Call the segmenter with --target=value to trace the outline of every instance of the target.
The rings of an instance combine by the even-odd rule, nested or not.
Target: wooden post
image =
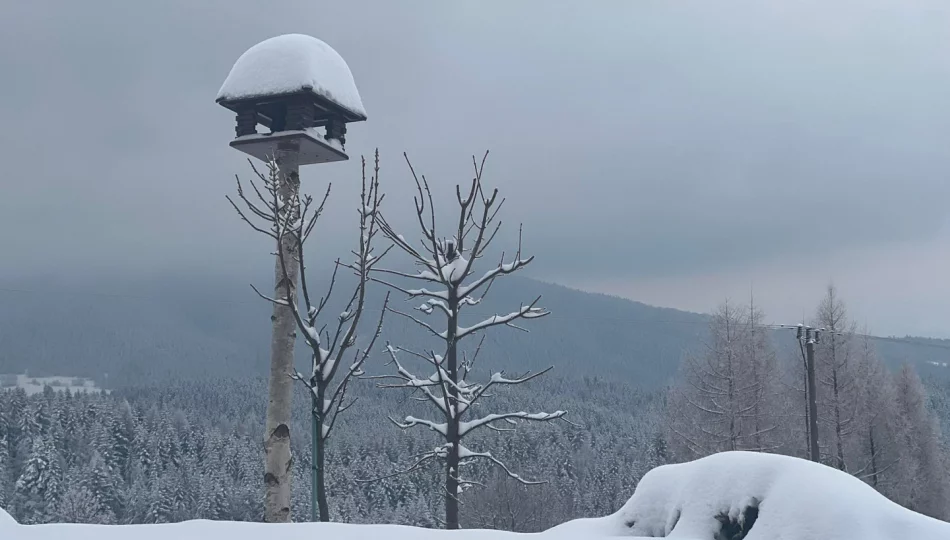
[[[820,452],[818,442],[817,409],[817,398],[815,364],[815,337],[812,333],[811,329],[806,330],[806,345],[807,359],[806,363],[808,380],[809,444],[809,458],[815,462],[820,462]]]

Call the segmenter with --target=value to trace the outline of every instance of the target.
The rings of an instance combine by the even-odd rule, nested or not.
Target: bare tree
[[[317,224],[330,193],[330,184],[318,206],[310,195],[293,194],[288,198],[262,209],[259,216],[276,225],[274,229],[281,240],[289,239],[294,256],[289,256],[282,251],[278,255],[278,261],[283,277],[283,290],[273,297],[265,295],[252,285],[257,294],[275,305],[288,308],[311,351],[311,370],[309,376],[294,370],[286,375],[302,383],[311,395],[313,422],[312,444],[315,450],[312,475],[320,521],[329,521],[325,467],[326,445],[339,416],[353,405],[355,398],[347,402],[347,391],[352,380],[364,374],[362,368],[380,334],[389,295],[385,299],[375,330],[364,347],[357,347],[357,334],[366,304],[367,287],[373,267],[381,261],[386,252],[376,256],[372,243],[379,232],[378,225],[379,207],[385,195],[379,193],[379,154],[377,150],[372,175],[368,179],[366,159],[362,159],[362,188],[360,193],[358,249],[351,251],[356,260],[347,264],[336,259],[328,290],[316,302],[308,285],[305,258],[305,244]],[[325,315],[325,310],[337,283],[337,272],[341,267],[351,270],[357,279],[343,311],[328,323],[321,324]],[[300,277],[300,299],[295,301],[290,275]],[[280,204],[288,206],[292,211],[279,213]],[[351,351],[353,360],[342,369]],[[265,183],[265,191],[271,189],[269,183]],[[274,212],[264,217],[269,210]]]
[[[816,393],[821,413],[818,420],[828,431],[829,437],[822,435],[821,439],[830,440],[832,445],[829,449],[833,466],[844,471],[848,470],[845,452],[846,441],[853,431],[857,408],[853,345],[855,330],[854,324],[848,321],[847,312],[844,302],[839,299],[835,286],[829,286],[825,297],[819,305],[816,316],[816,326],[823,328],[821,341],[816,348],[816,374],[819,387]]]
[[[275,294],[283,293],[287,300],[285,304],[274,303],[270,375],[264,439],[265,461],[264,483],[265,487],[264,518],[267,522],[291,522],[291,459],[290,431],[292,404],[292,381],[288,376],[293,370],[295,331],[295,324],[288,305],[296,304],[297,270],[294,266],[288,272],[279,261],[296,256],[297,245],[285,231],[289,228],[296,228],[300,220],[300,206],[290,202],[299,200],[299,180],[297,154],[294,150],[281,148],[275,157],[267,162],[268,175],[261,174],[251,162],[252,168],[262,186],[262,190],[252,179],[253,194],[248,197],[236,175],[238,195],[246,209],[242,210],[230,196],[226,197],[239,215],[250,227],[274,240],[279,260],[275,265]]]
[[[461,341],[499,325],[523,330],[518,321],[543,317],[549,312],[537,306],[540,297],[505,315],[494,315],[468,326],[460,323],[463,310],[481,302],[494,280],[522,269],[532,262],[533,257],[522,257],[520,233],[515,257],[506,263],[503,253],[500,263],[473,279],[475,263],[484,256],[502,225],[497,216],[502,204],[497,189],[487,195],[481,183],[487,152],[480,163],[473,158],[474,177],[465,191],[457,185],[458,218],[450,229],[450,238],[441,237],[437,229],[432,194],[425,177],[417,175],[407,157],[407,163],[416,185],[415,209],[422,240],[415,244],[399,234],[383,216],[379,216],[380,230],[401,251],[408,255],[420,269],[414,272],[374,268],[375,280],[414,299],[423,300],[416,310],[424,315],[444,317],[445,327],[441,329],[413,314],[389,308],[391,312],[405,318],[426,331],[441,344],[440,350],[412,351],[386,344],[396,374],[381,376],[381,387],[407,389],[420,394],[416,399],[429,403],[437,410],[438,420],[430,420],[408,417],[401,421],[390,418],[402,430],[420,427],[434,430],[445,443],[418,456],[408,468],[394,474],[408,473],[430,463],[442,462],[445,472],[444,491],[446,528],[459,529],[459,494],[465,489],[479,484],[476,480],[462,477],[461,468],[474,462],[483,461],[498,467],[509,477],[523,484],[540,483],[522,478],[490,452],[473,451],[463,445],[464,438],[482,430],[509,431],[520,421],[549,421],[564,417],[566,411],[547,413],[509,412],[473,417],[476,403],[489,396],[492,389],[523,384],[551,370],[514,376],[493,372],[485,382],[473,383],[468,381],[481,348],[481,340],[470,357],[460,351]],[[410,355],[425,362],[433,371],[429,376],[417,377],[399,359],[400,354]],[[404,287],[393,282],[394,277],[421,283],[421,288]]]
[[[778,394],[774,365],[775,356],[761,323],[762,313],[751,302],[748,316],[740,309],[726,301],[720,305],[710,324],[710,338],[704,355],[687,355],[681,371],[680,381],[671,388],[668,404],[670,440],[671,445],[680,458],[695,458],[726,450],[771,450],[775,448],[772,438],[777,426],[772,407]]]
[[[783,405],[779,397],[781,393],[777,360],[771,337],[764,321],[764,312],[755,304],[754,297],[750,297],[744,330],[745,334],[741,351],[750,381],[754,383],[745,397],[749,410],[749,416],[743,421],[750,436],[751,449],[758,451],[775,451],[779,446],[778,420],[783,412]]]
[[[948,515],[948,474],[944,466],[940,447],[941,431],[938,423],[928,405],[928,397],[922,381],[912,367],[905,363],[895,377],[895,383],[899,418],[898,439],[902,452],[898,466],[899,472],[896,499],[899,503],[915,511],[940,519],[946,519]]]
[[[865,330],[858,345],[855,357],[855,370],[857,390],[857,412],[855,420],[852,452],[856,457],[856,463],[849,472],[865,481],[880,491],[886,492],[888,487],[893,483],[891,473],[899,458],[897,439],[898,414],[894,384],[885,367],[877,358],[872,341]]]

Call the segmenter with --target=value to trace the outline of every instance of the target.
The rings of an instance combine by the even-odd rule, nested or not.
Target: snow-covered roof
[[[287,34],[268,39],[253,46],[238,58],[217,94],[216,101],[233,101],[271,95],[278,95],[306,91],[310,91],[361,117],[366,117],[366,113],[349,67],[340,55],[326,43],[314,37],[301,34]]]

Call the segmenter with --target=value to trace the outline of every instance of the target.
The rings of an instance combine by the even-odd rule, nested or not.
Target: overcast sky
[[[302,173],[305,189],[320,191],[332,180],[334,208],[325,216],[321,237],[329,252],[340,252],[353,228],[359,154],[381,148],[389,214],[411,213],[411,183],[400,154],[405,151],[444,195],[469,178],[472,154],[491,149],[485,180],[507,196],[505,223],[524,221],[526,248],[538,257],[531,275],[580,288],[616,294],[660,305],[706,312],[725,297],[746,301],[751,289],[774,322],[794,322],[812,311],[828,282],[835,281],[856,320],[878,334],[950,334],[950,2],[933,1],[621,1],[339,2],[23,0],[0,3],[0,277],[148,272],[153,275],[193,272],[241,275],[268,259],[267,246],[236,220],[223,195],[233,192],[233,175],[249,173],[241,154],[228,148],[234,117],[213,100],[236,57],[258,41],[283,33],[308,33],[326,41],[348,60],[370,118],[348,128],[349,163],[307,167]]]

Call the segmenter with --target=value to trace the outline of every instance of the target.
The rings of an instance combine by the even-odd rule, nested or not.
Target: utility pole
[[[810,459],[815,462],[820,462],[820,452],[818,443],[817,404],[816,374],[815,357],[815,345],[819,339],[819,330],[808,329],[806,332],[806,347],[807,359],[806,363],[808,376],[808,400],[810,436],[809,439]]]
[[[800,325],[797,328],[797,339],[804,344],[803,356],[805,361],[806,377],[807,427],[809,460],[820,463],[820,451],[818,441],[816,372],[815,351],[815,344],[820,342],[820,330]]]

